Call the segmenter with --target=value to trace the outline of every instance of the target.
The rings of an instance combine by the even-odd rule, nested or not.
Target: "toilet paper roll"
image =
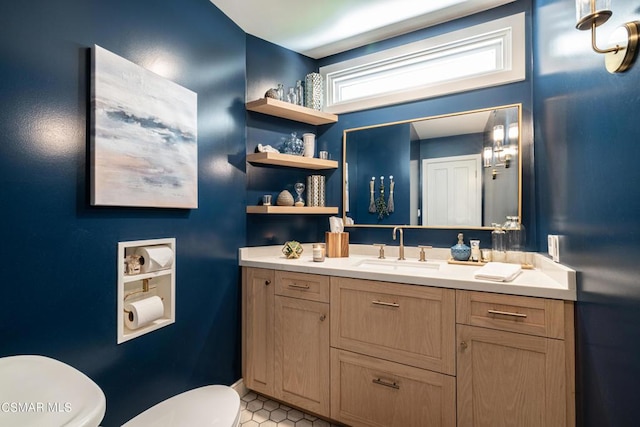
[[[140,269],[141,274],[170,268],[172,266],[174,258],[174,253],[170,246],[166,245],[153,245],[155,246],[138,247],[134,252],[142,257]]]
[[[125,310],[129,311],[129,313],[125,312],[125,324],[127,328],[134,330],[147,325],[158,319],[162,318],[164,314],[164,307],[162,299],[157,296],[153,296],[141,300],[125,304]]]

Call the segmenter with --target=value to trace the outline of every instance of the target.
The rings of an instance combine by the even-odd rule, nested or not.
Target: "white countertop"
[[[377,262],[378,248],[371,245],[361,245],[353,244],[349,246],[350,257],[338,258],[325,258],[325,262],[314,262],[312,258],[312,244],[303,244],[303,253],[299,259],[288,259],[281,253],[282,245],[239,248],[239,266],[266,268],[279,270],[372,280],[489,292],[575,301],[577,297],[576,290],[576,271],[556,263],[545,256],[537,253],[532,254],[534,270],[523,270],[512,282],[499,282],[474,279],[474,274],[481,266],[454,265],[446,263],[450,253],[449,249],[437,248],[425,250],[428,264],[437,268],[425,268],[418,261],[418,247],[405,247],[406,262],[400,261],[403,265],[400,270],[392,270],[383,266],[369,265],[365,267],[357,264],[369,261]],[[393,264],[398,256],[397,246],[385,246],[386,263]]]

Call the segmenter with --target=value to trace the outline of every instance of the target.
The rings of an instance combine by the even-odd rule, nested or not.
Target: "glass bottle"
[[[287,102],[294,104],[297,104],[297,96],[295,90],[295,89],[296,88],[290,87],[287,96]]]
[[[297,105],[304,106],[304,91],[301,80],[297,80],[295,89],[297,97]]]
[[[283,101],[285,100],[284,88],[283,84],[279,83],[277,87],[278,100]]]
[[[494,223],[492,224],[493,230],[491,234],[492,250],[492,260],[498,262],[502,262],[506,261],[506,251],[505,244],[506,236],[505,232],[500,224]]]

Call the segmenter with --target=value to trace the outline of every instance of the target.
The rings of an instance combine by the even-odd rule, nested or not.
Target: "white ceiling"
[[[471,14],[516,0],[305,0],[212,0],[210,1],[247,33],[291,50],[316,59],[325,57],[351,49]]]
[[[457,135],[471,134],[483,132],[490,117],[492,111],[479,111],[462,115],[442,117],[436,119],[432,119],[416,121],[411,123],[411,140],[423,140],[435,138],[439,138]]]

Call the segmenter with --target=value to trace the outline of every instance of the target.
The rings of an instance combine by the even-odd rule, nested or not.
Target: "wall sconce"
[[[604,49],[598,48],[596,44],[596,28],[604,23],[611,17],[612,13],[610,9],[610,0],[576,0],[576,17],[577,21],[576,28],[579,30],[591,30],[591,35],[592,47],[595,52],[605,54],[605,64],[606,68],[610,73],[623,72],[629,69],[635,60],[638,44],[640,22],[636,21],[628,22],[614,31],[609,38],[609,43],[615,43],[615,47]]]

